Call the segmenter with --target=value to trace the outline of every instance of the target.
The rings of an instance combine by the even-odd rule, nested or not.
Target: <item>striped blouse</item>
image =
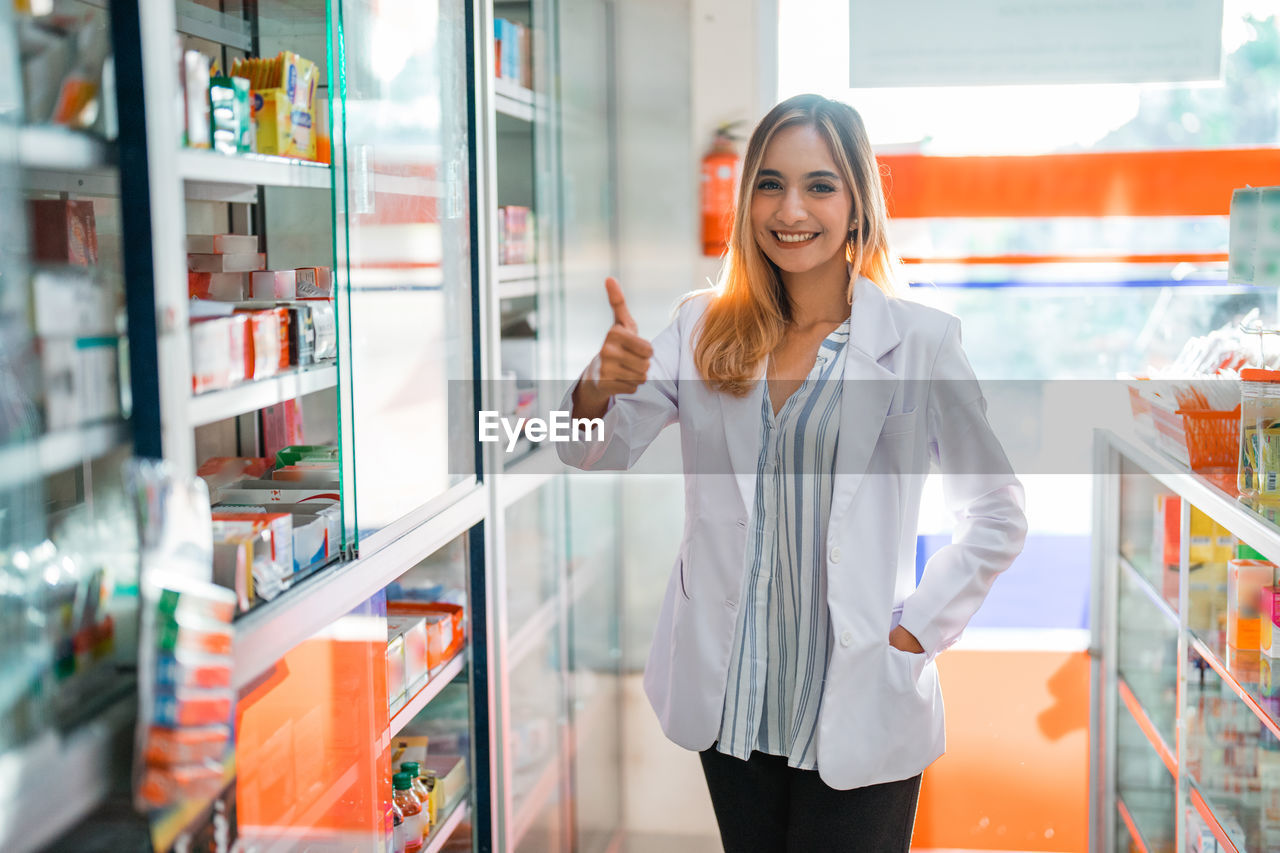
[[[745,573],[717,750],[746,760],[753,750],[788,757],[789,766],[816,770],[818,712],[831,644],[824,553],[832,491],[834,461],[839,429],[844,348],[850,335],[848,319],[821,343],[812,371],[775,416],[768,391],[763,394],[760,451],[751,526],[747,543]]]

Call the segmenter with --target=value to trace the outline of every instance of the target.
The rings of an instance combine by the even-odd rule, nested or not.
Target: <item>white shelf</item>
[[[353,602],[365,601],[422,560],[484,519],[488,509],[488,487],[481,483],[459,499],[434,514],[428,523],[421,523],[372,554],[333,566],[244,615],[235,622],[233,686],[239,690],[271,667],[294,647],[324,630],[350,610]]]
[[[332,170],[328,164],[289,158],[257,154],[226,155],[210,150],[184,149],[178,152],[179,173],[186,182],[188,191],[196,190],[195,194],[217,199],[224,192],[240,192],[262,186],[328,189],[332,186]]]
[[[506,664],[507,670],[511,671],[521,664],[539,644],[556,627],[560,613],[560,600],[558,595],[545,601],[508,640],[510,650]]]
[[[123,422],[115,421],[48,433],[30,442],[23,442],[0,449],[0,489],[20,486],[33,480],[74,466],[101,456],[125,443],[128,438],[128,430]]]
[[[497,276],[499,282],[512,282],[532,280],[536,280],[538,273],[538,266],[532,262],[522,264],[499,264]]]
[[[465,644],[464,648],[430,674],[425,684],[391,718],[389,725],[390,736],[394,737],[412,720],[450,683],[464,670],[466,659]]]
[[[537,112],[535,105],[535,96],[532,91],[510,80],[503,78],[495,78],[495,108],[499,114],[525,122],[533,123]]]
[[[428,838],[427,842],[423,847],[421,853],[438,853],[449,840],[458,827],[470,814],[470,790],[464,793],[460,802],[443,822],[438,825]]]
[[[89,171],[105,169],[114,165],[114,147],[97,136],[56,125],[28,125],[21,128],[18,141],[18,158],[22,166],[31,169],[53,171]]]
[[[201,426],[255,411],[281,402],[337,386],[337,367],[331,365],[311,367],[244,384],[228,389],[208,392],[192,396],[189,403],[189,416],[192,426]]]

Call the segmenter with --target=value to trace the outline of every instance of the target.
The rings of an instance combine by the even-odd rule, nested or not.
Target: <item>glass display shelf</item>
[[[188,406],[191,426],[201,426],[213,423],[336,386],[338,373],[335,365],[329,364],[293,370],[271,377],[246,383],[227,389],[192,395]]]
[[[332,184],[332,169],[325,163],[268,155],[250,153],[234,155],[227,155],[208,150],[184,149],[178,153],[179,172],[190,190],[193,185],[209,185],[251,188],[258,186],[290,187],[329,190]]]
[[[467,656],[464,648],[429,674],[426,684],[421,688],[399,709],[392,715],[389,725],[389,734],[393,738],[430,703],[441,691],[464,671],[467,661]]]
[[[1234,490],[1234,475],[1229,477],[1195,472],[1133,435],[1124,435],[1108,432],[1108,441],[1121,454],[1171,491],[1178,494],[1242,541],[1250,543],[1270,561],[1280,563],[1280,504],[1269,504],[1242,499]],[[1228,484],[1232,486],[1229,492],[1223,487]]]
[[[519,299],[536,296],[538,289],[538,282],[536,278],[524,278],[499,282],[498,291],[500,298],[504,300]]]
[[[53,171],[93,171],[114,168],[116,158],[114,146],[95,135],[56,125],[26,125],[20,129],[18,139],[18,161],[21,166],[31,169]]]
[[[505,78],[495,78],[495,108],[499,114],[524,122],[533,123],[542,115],[535,105],[535,95],[533,91]]]
[[[1226,849],[1271,850],[1280,848],[1280,739],[1274,729],[1275,721],[1266,715],[1259,717],[1256,703],[1241,701],[1238,684],[1223,676],[1217,667],[1200,667],[1198,674],[1191,669],[1187,687],[1187,708],[1185,717],[1187,775],[1195,787],[1190,793],[1192,805],[1212,833]]]
[[[127,424],[122,421],[113,421],[46,433],[32,440],[9,445],[0,449],[0,489],[20,486],[35,479],[68,469],[111,452],[127,441],[129,434]]]
[[[546,601],[523,622],[520,628],[509,636],[508,645],[508,666],[513,669],[526,659],[558,626],[560,603],[555,597]]]
[[[120,701],[90,721],[64,734],[50,729],[31,742],[0,754],[0,849],[15,851],[36,850],[52,841],[86,815],[107,796],[119,771],[119,762],[128,760],[137,708],[136,697],[131,696]],[[66,785],[64,776],[50,771],[56,767],[73,768],[77,784]],[[57,809],[48,808],[51,803],[57,803]]]
[[[460,798],[460,802],[456,805],[446,818],[438,824],[424,844],[421,853],[439,853],[448,842],[461,823],[470,816],[470,788]]]
[[[488,510],[488,485],[477,484],[458,499],[434,515],[431,524],[417,527],[377,551],[354,560],[343,561],[321,572],[299,588],[289,590],[239,617],[235,624],[233,686],[239,689],[251,683],[293,648],[333,623],[350,609],[350,601],[365,601],[404,574],[405,569],[465,533],[485,518]]]
[[[1152,598],[1145,582],[1127,571],[1120,574],[1120,612],[1124,615],[1118,628],[1117,669],[1123,692],[1133,696],[1163,743],[1169,745],[1176,743],[1177,719],[1178,627]]]
[[[504,507],[508,507],[528,496],[547,483],[555,476],[566,472],[568,468],[560,459],[554,447],[550,444],[538,445],[529,444],[530,450],[506,463],[503,469],[502,499]]]
[[[1172,754],[1167,745],[1160,741],[1140,708],[1125,700],[1126,710],[1119,711],[1116,725],[1117,755],[1116,801],[1131,837],[1152,853],[1172,853],[1175,845],[1173,818],[1175,811],[1177,773]]]
[[[1176,626],[1180,623],[1174,605],[1156,591],[1149,573],[1139,568],[1140,560],[1131,560],[1121,555],[1119,561],[1121,568],[1129,577],[1133,589],[1144,594],[1155,609],[1163,615],[1172,625]]]
[[[497,275],[498,281],[503,283],[533,280],[537,278],[538,272],[538,265],[531,263],[523,264],[499,264]]]
[[[1135,853],[1150,853],[1150,848],[1143,837],[1122,797],[1117,797],[1116,802],[1117,817],[1119,818],[1118,831],[1120,833],[1118,849]]]
[[[189,36],[246,51],[253,50],[253,36],[250,26],[250,22],[241,16],[223,12],[188,0],[178,0],[175,4],[176,27],[177,31]]]

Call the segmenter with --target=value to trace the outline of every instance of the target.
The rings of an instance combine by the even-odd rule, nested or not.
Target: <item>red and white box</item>
[[[298,296],[296,282],[297,278],[295,270],[267,270],[250,273],[251,283],[251,298],[257,300],[292,300]]]

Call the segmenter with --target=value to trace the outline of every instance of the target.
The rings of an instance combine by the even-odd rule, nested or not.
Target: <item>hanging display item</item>
[[[136,502],[139,529],[141,614],[138,667],[139,705],[135,742],[134,805],[150,817],[152,844],[157,853],[174,850],[230,851],[236,838],[234,791],[235,771],[233,724],[236,697],[231,685],[233,620],[237,602],[236,593],[213,583],[213,550],[208,489],[203,480],[174,478],[164,463],[140,459],[129,464],[130,493]]]

